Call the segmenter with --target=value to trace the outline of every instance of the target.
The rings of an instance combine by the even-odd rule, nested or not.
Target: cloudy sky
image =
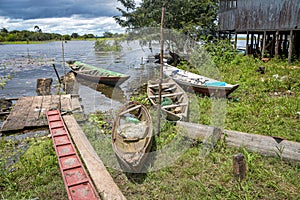
[[[117,0],[0,0],[0,28],[5,28],[10,31],[15,30],[26,30],[33,31],[36,24],[44,32],[51,33],[68,34],[70,35],[75,32],[81,35],[91,33],[100,37],[104,32],[121,33],[125,30],[118,25],[117,25],[112,17],[121,13],[115,8],[121,6]]]

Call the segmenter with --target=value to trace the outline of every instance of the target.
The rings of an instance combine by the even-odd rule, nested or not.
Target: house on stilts
[[[219,0],[219,32],[220,36],[225,36],[231,39],[234,38],[234,46],[236,49],[237,43],[238,35],[246,35],[246,54],[251,54],[264,58],[270,58],[275,57],[288,58],[289,63],[294,58],[300,58],[300,0]]]

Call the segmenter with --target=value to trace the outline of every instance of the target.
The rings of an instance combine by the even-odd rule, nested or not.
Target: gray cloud
[[[11,31],[12,30],[29,30],[34,31],[33,26],[38,25],[44,32],[66,34],[71,34],[74,32],[81,34],[91,33],[99,36],[108,31],[108,32],[119,33],[124,32],[124,29],[117,25],[112,16],[121,14],[117,11],[116,7],[120,6],[117,2],[117,0],[0,0],[0,28],[4,27]]]
[[[20,0],[1,0],[0,5],[0,16],[11,18],[24,19],[30,19],[60,17],[70,17],[73,15],[81,15],[90,18],[104,16],[112,16],[121,14],[116,10],[117,4],[117,0],[53,0],[26,0],[28,1]]]

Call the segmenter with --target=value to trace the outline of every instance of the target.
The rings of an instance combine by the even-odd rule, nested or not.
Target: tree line
[[[4,42],[9,41],[7,42],[22,41],[28,41],[26,42],[33,41],[39,41],[60,40],[64,40],[81,39],[86,40],[84,39],[97,38],[94,34],[88,34],[80,35],[77,33],[73,33],[70,35],[67,34],[63,35],[55,33],[43,33],[41,29],[37,26],[34,26],[34,31],[22,30],[23,31],[15,30],[9,31],[5,28],[0,29],[0,42]],[[115,33],[105,32],[101,38],[109,38],[118,37],[122,34]]]
[[[117,8],[120,12],[122,16],[114,16],[116,22],[121,26],[127,28],[128,31],[140,28],[151,27],[159,27],[161,22],[161,12],[163,5],[165,8],[165,28],[170,29],[174,29],[188,36],[192,37],[195,41],[203,40],[205,41],[214,39],[217,35],[217,18],[219,6],[218,0],[174,0],[170,1],[164,0],[143,0],[138,5],[135,0],[118,0],[123,6]]]

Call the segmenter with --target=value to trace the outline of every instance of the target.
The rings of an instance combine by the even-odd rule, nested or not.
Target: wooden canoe
[[[162,102],[161,106],[162,110],[166,115],[166,119],[170,121],[176,121],[180,120],[185,121],[188,119],[188,114],[189,100],[187,95],[185,91],[174,81],[170,78],[165,78],[167,79],[163,79],[162,86]],[[149,79],[147,87],[147,94],[149,99],[152,104],[152,105],[156,106],[159,98],[158,93],[159,88],[158,84],[158,80],[154,81]]]
[[[122,107],[120,111],[115,119],[113,126],[112,133],[112,145],[119,162],[122,169],[127,172],[136,173],[143,172],[146,168],[145,161],[147,157],[151,147],[153,134],[153,130],[152,119],[146,107],[138,102],[132,101]]]
[[[80,77],[97,83],[101,83],[113,86],[117,86],[121,84],[125,81],[131,77],[129,76],[121,73],[115,72],[105,69],[96,67],[91,65],[76,61],[68,61],[67,63],[70,68],[76,75]]]
[[[164,74],[171,78],[175,81],[186,90],[191,90],[195,92],[196,93],[201,94],[205,96],[226,97],[239,87],[238,83],[233,85],[203,76],[196,74],[180,69],[177,68],[170,65],[165,65],[164,68]]]

